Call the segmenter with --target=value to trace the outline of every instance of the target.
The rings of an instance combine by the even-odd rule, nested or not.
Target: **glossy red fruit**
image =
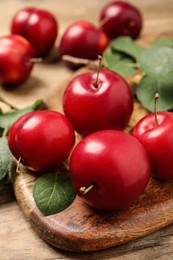
[[[33,46],[35,50],[36,56],[42,56],[48,53],[53,46],[57,37],[58,33],[58,23],[55,17],[49,11],[38,8],[33,7],[29,7],[18,11],[13,18],[11,24],[11,33],[16,34],[18,34],[26,38]]]
[[[76,21],[68,27],[62,36],[59,47],[59,51],[61,56],[64,55],[69,55],[74,57],[90,59],[97,59],[98,55],[103,54],[101,53],[105,50],[106,46],[107,48],[108,40],[105,34],[101,30],[97,28],[92,24],[86,21]]]
[[[151,163],[152,171],[152,175],[155,177],[166,180],[173,180],[173,169],[172,165],[173,159],[173,112],[157,112],[158,126],[156,123],[155,116],[154,112],[146,116],[139,121],[134,128],[132,135],[138,139],[143,145],[146,149],[148,153]]]
[[[33,67],[33,63],[31,60],[34,56],[35,55],[34,50],[31,44],[24,38],[18,35],[6,35],[8,36],[4,36],[0,37],[0,80],[2,84],[10,85],[14,84],[18,84],[22,82],[27,79],[30,74]]]
[[[33,171],[44,171],[54,169],[66,160],[70,153],[74,145],[75,138],[74,131],[68,119],[62,114],[58,112],[49,110],[45,110],[43,111],[37,111],[31,112],[19,118],[11,127],[9,131],[8,138],[9,147],[12,153],[17,160],[21,158],[20,162],[29,169]]]
[[[135,39],[138,37],[141,31],[142,27],[142,22],[143,20],[142,15],[138,8],[131,4],[127,2],[123,1],[114,1],[109,3],[101,10],[101,11],[99,19],[100,28],[104,31],[110,40],[115,38],[119,36],[129,36]]]
[[[117,210],[128,206],[142,193],[143,193],[148,183],[150,176],[150,164],[147,153],[138,140],[131,136],[121,131],[111,130],[103,130],[90,134],[77,144],[72,153],[70,160],[70,169],[72,182],[75,189],[79,196],[88,204],[96,208],[106,210]],[[91,189],[87,191],[88,187]]]
[[[69,119],[77,132],[84,136],[88,134],[98,130],[109,129],[114,129],[123,130],[127,125],[130,119],[133,109],[133,96],[131,91],[127,83],[121,76],[114,72],[106,69],[102,69],[99,74],[97,83],[96,85],[97,71],[88,72],[77,76],[72,79],[67,86],[63,98],[63,108],[66,115]]]

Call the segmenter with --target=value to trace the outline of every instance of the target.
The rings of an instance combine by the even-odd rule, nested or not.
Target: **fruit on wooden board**
[[[105,69],[99,71],[93,71],[81,74],[75,77],[70,81],[65,90],[63,98],[63,108],[66,115],[68,117],[76,131],[83,136],[95,131],[99,130],[108,129],[114,129],[123,130],[127,125],[130,119],[131,115],[133,111],[133,96],[129,86],[123,78],[118,74],[112,71]]]
[[[9,131],[8,137],[8,141],[9,147],[14,157],[18,160],[29,169],[33,171],[45,171],[54,169],[62,164],[66,160],[70,153],[74,145],[75,139],[74,131],[72,126],[68,119],[62,114],[58,112],[51,110],[42,110],[28,113],[18,119],[11,127]]]
[[[171,112],[157,112],[157,122],[156,120],[155,113],[151,113],[140,120],[136,125],[133,130],[132,135],[138,139],[146,149],[148,153],[151,162],[152,174],[154,177],[165,180],[173,180],[173,166],[172,168],[173,156],[173,113]]]
[[[93,133],[87,136],[79,142],[72,152],[70,159],[70,169],[72,182],[77,193],[86,203],[96,208],[106,210],[117,210],[129,206],[145,189],[150,178],[150,162],[146,151],[139,141],[130,135],[118,130],[102,130]]]

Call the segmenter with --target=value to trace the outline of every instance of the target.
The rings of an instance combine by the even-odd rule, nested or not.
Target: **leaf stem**
[[[2,137],[6,137],[9,129],[7,126],[3,131],[2,136]]]
[[[12,109],[16,109],[19,110],[17,108],[8,102],[6,101],[0,96],[0,101],[7,105],[8,106]]]
[[[158,125],[157,111],[157,101],[159,97],[159,95],[157,92],[154,97],[154,112],[155,120],[157,127],[159,124]]]
[[[16,172],[19,176],[20,174],[20,170],[21,158],[23,157],[20,157],[17,162]]]
[[[43,61],[43,59],[39,57],[38,58],[36,57],[32,57],[34,58],[29,58],[29,62],[34,63],[42,63]]]

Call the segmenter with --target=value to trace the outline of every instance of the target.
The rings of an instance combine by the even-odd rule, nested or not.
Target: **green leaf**
[[[138,44],[133,40],[130,37],[126,36],[122,36],[117,38],[110,43],[110,46],[112,51],[116,51],[121,52],[131,57],[136,60],[137,60],[140,54],[144,49],[144,47],[143,47]]]
[[[165,111],[173,109],[173,74],[169,74],[163,77],[157,78],[150,76],[147,75],[142,79],[137,87],[136,92],[137,97],[144,107],[150,111],[154,111],[154,97],[156,93],[159,93],[159,98],[157,102],[157,111]]]
[[[135,74],[136,72],[136,68],[135,70],[133,59],[132,59],[128,57],[123,57],[120,55],[114,54],[116,53],[111,53],[105,52],[103,55],[105,63],[106,63],[106,67],[111,70],[116,72],[122,76],[131,76]]]
[[[127,59],[122,59],[124,60],[121,60],[113,65],[114,66],[109,66],[109,69],[114,71],[118,73],[122,76],[124,77],[127,76],[131,76],[135,74],[136,73],[136,69],[132,66],[135,64],[131,63],[131,60]]]
[[[156,47],[167,47],[165,46],[173,48],[173,37],[169,38],[160,38],[156,39],[150,43],[152,44],[152,45]]]
[[[54,214],[64,210],[65,209],[72,203],[75,198],[76,194],[71,182],[70,178],[63,173],[57,172],[55,173],[48,173],[38,178],[35,183],[33,187],[33,196],[36,204],[39,209],[43,214],[47,216],[48,215]]]
[[[12,158],[13,158],[8,146],[7,138],[5,137],[1,137],[0,140],[0,186],[2,186],[8,179],[10,169],[12,162]]]
[[[0,113],[0,128],[3,129],[7,129],[21,116],[29,112],[40,109],[43,104],[43,102],[42,100],[38,100],[32,105],[22,109],[18,109],[14,110],[11,112],[4,113]]]
[[[168,47],[152,47],[154,48],[150,48],[143,51],[141,53],[139,56],[138,61],[140,67],[146,74],[159,78],[165,76],[173,71],[173,49],[172,49]]]
[[[111,67],[115,65],[115,63],[119,62],[122,58],[122,55],[118,53],[114,53],[106,51],[103,53],[103,57],[105,64],[106,62],[106,67],[110,68]]]
[[[9,178],[9,174],[6,174],[0,181],[0,188],[4,186],[2,185],[5,185],[7,182]]]

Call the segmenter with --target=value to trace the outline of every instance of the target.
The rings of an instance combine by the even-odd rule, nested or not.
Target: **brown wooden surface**
[[[23,214],[15,201],[11,185],[10,184],[0,191],[0,259],[82,259],[155,259],[173,259],[172,236],[173,226],[171,225],[152,234],[132,242],[105,250],[93,253],[87,253],[83,254],[77,253],[71,253],[55,249],[48,245],[34,233],[28,221],[24,218]],[[77,0],[69,1],[65,0],[33,1],[23,1],[7,0],[0,2],[1,13],[0,20],[0,30],[1,34],[7,34],[11,17],[19,8],[30,5],[35,5],[48,8],[53,11],[60,21],[60,34],[69,23],[76,19],[85,18],[91,20],[96,23],[99,10],[107,1],[99,1],[89,0],[85,1]],[[34,70],[31,77],[25,86],[21,86],[17,91],[17,98],[14,99],[15,91],[5,91],[1,88],[1,96],[2,96],[19,107],[30,103],[37,98],[41,97],[46,98],[54,92],[61,85],[63,81],[73,74],[71,71],[61,64],[53,63],[55,64],[46,64],[38,65]],[[155,1],[142,0],[144,1],[129,1],[139,6],[143,12],[144,18],[144,27],[142,35],[158,32],[164,32],[173,28],[173,0]]]

